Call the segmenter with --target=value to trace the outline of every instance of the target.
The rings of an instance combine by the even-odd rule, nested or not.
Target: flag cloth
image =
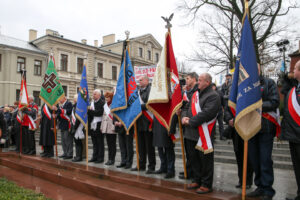
[[[51,108],[52,106],[57,104],[60,99],[65,96],[64,91],[63,89],[57,73],[55,69],[55,63],[53,55],[51,55],[49,59],[48,66],[44,77],[44,81],[42,85],[39,97]]]
[[[285,64],[283,60],[282,59],[280,71],[283,72],[285,72]]]
[[[82,73],[82,79],[81,77],[80,87],[78,92],[78,96],[76,108],[75,114],[76,118],[80,120],[82,124],[86,127],[88,119],[88,115],[87,115],[89,103],[89,98],[88,87],[86,71],[86,66],[84,65]]]
[[[18,106],[21,111],[23,109],[21,108],[27,107],[29,103],[28,102],[28,95],[26,82],[25,77],[24,71],[22,75],[21,85],[19,99],[19,104]]]
[[[246,14],[243,26],[241,36],[235,68],[235,71],[233,79],[232,86],[229,98],[229,105],[231,110],[235,116],[235,121],[234,125],[237,131],[242,138],[247,141],[257,133],[261,128],[261,110],[262,104],[260,87],[260,83],[257,63],[255,51],[252,37],[252,33],[249,21]]]
[[[163,124],[165,128],[169,131],[170,129],[172,118],[176,111],[176,110],[180,108],[182,104],[182,98],[181,89],[179,83],[178,72],[175,58],[173,50],[170,32],[167,32],[166,37],[165,44],[162,51],[153,80],[147,104],[147,109],[151,111]]]
[[[138,92],[132,65],[130,59],[129,54],[127,48],[125,51],[125,59],[123,59],[116,88],[116,91],[112,100],[111,111],[116,118],[122,123],[127,133],[128,133],[131,127],[139,116],[141,115],[141,106]]]

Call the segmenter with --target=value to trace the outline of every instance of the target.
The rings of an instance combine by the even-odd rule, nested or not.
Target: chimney
[[[37,39],[37,31],[33,29],[30,29],[29,32],[29,42],[34,40]]]
[[[94,40],[94,46],[97,47],[98,47],[98,40]]]
[[[109,35],[103,36],[103,45],[107,45],[110,44],[115,43],[115,34],[111,34]]]
[[[48,29],[46,29],[46,35],[51,35],[55,36],[60,37],[60,36],[59,32],[54,30]]]
[[[86,39],[82,39],[81,41],[83,44],[87,44],[87,40]]]

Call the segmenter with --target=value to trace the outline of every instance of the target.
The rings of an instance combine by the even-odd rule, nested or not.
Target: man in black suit
[[[104,111],[104,107],[105,100],[101,97],[101,93],[99,89],[95,89],[93,93],[93,100],[90,107],[89,106],[88,114],[88,118],[89,132],[91,136],[93,145],[93,155],[89,162],[102,163],[104,162],[104,139],[103,135],[100,130],[103,112]]]

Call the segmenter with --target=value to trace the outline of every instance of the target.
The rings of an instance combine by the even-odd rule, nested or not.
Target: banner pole
[[[244,158],[243,163],[243,176],[242,191],[242,200],[245,200],[246,196],[246,185],[247,169],[247,164],[248,148],[248,140],[246,141],[244,141],[244,156],[243,160]]]
[[[54,117],[54,129],[55,143],[56,157],[57,159],[58,157],[57,142],[57,137],[56,122],[56,117]],[[55,112],[53,109],[53,116],[55,116]]]
[[[134,131],[136,143],[136,151],[137,165],[137,169],[140,170],[139,161],[139,154],[138,141],[137,126],[135,121],[134,126]]]
[[[88,168],[88,123],[87,121],[86,128],[86,165]]]
[[[182,127],[181,118],[179,114],[178,116],[179,128],[180,134],[181,148],[182,152],[182,156],[184,171],[184,175],[185,179],[187,179],[187,175],[186,162],[185,156],[184,145],[183,134]]]
[[[22,123],[23,119],[22,118],[20,125],[20,140],[19,138],[20,146],[19,154],[21,157],[22,151]]]

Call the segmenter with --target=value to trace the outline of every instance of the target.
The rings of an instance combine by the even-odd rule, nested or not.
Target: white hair
[[[33,95],[29,95],[28,98],[30,98],[34,99]]]
[[[77,99],[78,98],[78,94],[75,94],[73,98],[73,99]]]
[[[95,93],[101,94],[101,93],[100,89],[95,89],[94,92]]]

